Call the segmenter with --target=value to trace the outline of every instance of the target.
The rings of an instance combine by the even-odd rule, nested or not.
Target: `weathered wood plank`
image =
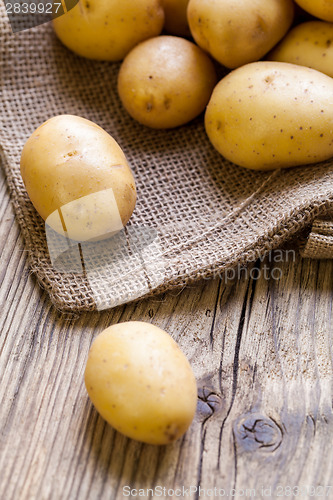
[[[100,313],[84,314],[75,320],[59,315],[29,273],[24,249],[1,175],[0,179],[1,213],[0,264],[0,381],[0,498],[17,500],[36,499],[73,500],[123,498],[123,487],[142,488],[192,488],[192,498],[200,497],[193,488],[223,488],[227,492],[235,488],[234,498],[244,498],[242,490],[254,488],[259,498],[262,487],[275,489],[279,483],[285,486],[328,486],[332,483],[333,390],[332,332],[333,262],[302,260],[297,256],[294,261],[275,263],[268,260],[251,265],[242,279],[207,281],[154,298]],[[127,439],[114,431],[99,417],[89,401],[83,384],[83,374],[89,348],[94,337],[110,324],[131,319],[150,321],[170,332],[190,359],[198,381],[199,395],[197,414],[191,427],[183,439],[167,447],[148,446]],[[271,271],[277,267],[281,269],[281,279],[273,279]],[[308,491],[299,498],[313,498]]]

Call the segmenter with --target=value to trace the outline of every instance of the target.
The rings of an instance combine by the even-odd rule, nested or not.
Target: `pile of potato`
[[[87,0],[80,3],[67,14],[54,20],[54,28],[57,35],[67,47],[84,57],[113,61],[124,59],[119,73],[118,88],[120,98],[125,108],[132,117],[144,125],[154,128],[171,128],[185,124],[207,108],[205,118],[206,132],[214,147],[226,158],[238,165],[263,170],[307,164],[325,160],[333,155],[332,119],[333,65],[333,0],[297,0],[297,5],[291,0],[166,0],[122,1],[118,0],[106,1]],[[211,57],[226,68],[237,69],[218,83]],[[310,21],[299,24],[298,20],[304,12],[300,7],[307,11]],[[164,32],[175,36],[158,36],[164,27]],[[313,68],[293,67],[290,63]],[[184,37],[192,36],[195,44]]]
[[[333,0],[296,0],[298,5],[291,0],[81,0],[73,9],[53,21],[55,33],[68,48],[83,57],[109,61],[122,61],[118,79],[119,96],[127,112],[145,127],[167,129],[182,126],[205,111],[205,128],[212,145],[227,159],[243,167],[265,170],[315,163],[333,157]],[[24,147],[21,159],[21,172],[28,194],[37,211],[55,231],[77,241],[93,241],[110,237],[126,225],[135,207],[136,193],[134,178],[121,149],[109,134],[97,125],[81,117],[62,115],[48,119],[31,135]],[[96,339],[89,355],[85,377],[88,393],[99,412],[116,428],[128,436],[150,443],[163,444],[176,439],[186,431],[194,415],[196,400],[196,383],[189,364],[172,339],[164,332],[151,325],[135,322],[114,326]],[[219,65],[232,70],[218,82]],[[298,22],[302,7],[307,13],[306,22]]]
[[[276,0],[92,0],[82,0],[67,13],[53,20],[54,32],[68,48],[83,57],[111,61],[122,61],[118,78],[118,92],[125,109],[133,118],[147,127],[165,129],[182,126],[205,111],[205,128],[212,145],[227,159],[243,167],[265,170],[315,163],[333,157],[333,0]],[[127,223],[134,209],[136,198],[134,179],[124,156],[120,157],[119,147],[105,131],[81,118],[66,116],[51,118],[35,132],[24,147],[21,163],[22,176],[32,202],[39,213],[55,231],[83,240],[99,239],[112,234]],[[90,195],[103,190],[113,190],[113,206],[105,207],[102,194],[99,199]],[[218,82],[219,69],[223,67],[232,70]],[[100,167],[96,161],[99,151],[107,168]],[[96,221],[93,228],[90,215],[92,210]],[[55,170],[53,164],[63,162],[62,167]],[[67,208],[62,215],[58,213],[66,204]],[[54,138],[52,145],[48,145],[49,136]],[[93,135],[100,137],[95,143],[92,139]],[[87,141],[91,143],[91,149],[86,148]]]

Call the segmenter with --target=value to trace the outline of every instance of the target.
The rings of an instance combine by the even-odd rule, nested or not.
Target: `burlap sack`
[[[135,123],[122,108],[116,93],[116,79],[119,65],[82,59],[69,52],[55,37],[49,24],[15,34],[11,31],[1,2],[1,133],[2,161],[7,177],[12,200],[28,253],[31,269],[58,309],[72,311],[103,309],[203,277],[207,277],[253,260],[275,248],[310,225],[315,219],[333,208],[333,161],[310,166],[271,172],[254,172],[237,167],[224,160],[213,148],[206,137],[201,117],[186,126],[171,131],[153,131]],[[111,244],[74,246],[66,252],[58,251],[54,235],[49,234],[47,244],[44,224],[29,201],[20,176],[19,163],[22,147],[34,129],[49,117],[63,113],[79,115],[98,123],[116,139],[124,150],[135,174],[138,193],[138,202],[130,224],[117,241]],[[304,255],[332,257],[332,225],[317,221]]]
[[[303,257],[307,257],[321,259],[333,259],[333,211],[324,217],[320,217],[313,222],[311,229],[311,231],[303,245],[300,246],[300,252]]]

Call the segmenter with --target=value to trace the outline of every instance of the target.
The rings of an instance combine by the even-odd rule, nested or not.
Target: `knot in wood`
[[[275,451],[281,444],[283,436],[282,429],[272,418],[256,413],[254,414],[247,414],[238,419],[234,428],[235,437],[238,445],[242,447],[246,451],[252,451],[264,449],[268,451]]]
[[[221,406],[221,396],[212,389],[205,387],[203,387],[198,389],[198,402],[197,413],[202,417],[206,419],[212,416]]]

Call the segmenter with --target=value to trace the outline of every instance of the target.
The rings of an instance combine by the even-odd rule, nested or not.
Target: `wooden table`
[[[60,315],[29,273],[25,249],[11,208],[3,174],[1,170],[1,201],[0,250],[1,254],[0,433],[0,500],[27,500],[106,499],[134,497],[152,487],[154,495],[166,498],[206,498],[210,497],[257,498],[291,498],[291,487],[296,498],[333,498],[333,416],[332,411],[333,391],[332,336],[333,262],[304,260],[294,253],[283,254],[284,261],[279,263],[281,252],[264,261],[251,264],[239,279],[217,279],[203,282],[153,298],[104,312],[84,314],[76,318]],[[83,382],[83,375],[89,348],[94,337],[106,327],[116,322],[129,320],[149,321],[167,330],[177,341],[190,360],[198,381],[199,397],[195,420],[183,439],[164,447],[149,446],[130,440],[115,432],[99,416],[88,399]]]

